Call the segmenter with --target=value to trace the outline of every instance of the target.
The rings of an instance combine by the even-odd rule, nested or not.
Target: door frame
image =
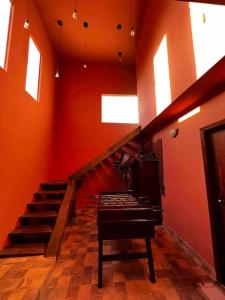
[[[217,229],[219,225],[218,219],[216,213],[216,200],[215,202],[216,194],[216,183],[214,174],[215,174],[214,164],[212,159],[213,151],[210,145],[210,137],[212,133],[225,129],[225,119],[207,126],[200,129],[203,158],[205,174],[206,185],[208,201],[209,212],[212,238],[213,246],[213,252],[217,281],[225,285],[225,272],[220,264],[220,257],[222,254],[219,245],[219,234]]]

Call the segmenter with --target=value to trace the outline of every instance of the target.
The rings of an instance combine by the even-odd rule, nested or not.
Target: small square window
[[[137,96],[121,95],[102,95],[102,122],[105,123],[119,123],[138,124],[139,122],[138,102],[138,98]]]
[[[30,36],[29,43],[28,61],[27,66],[26,83],[25,90],[36,100],[38,100],[39,79],[40,71],[40,66],[41,56],[39,51],[31,37]]]
[[[10,21],[11,9],[12,5],[10,1],[8,0],[0,0],[0,66],[1,68],[5,68],[6,63],[6,59],[8,40],[9,33]]]

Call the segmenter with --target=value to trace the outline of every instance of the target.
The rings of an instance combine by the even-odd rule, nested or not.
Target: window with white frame
[[[101,121],[104,123],[117,123],[138,124],[139,122],[138,101],[138,97],[133,95],[102,95],[102,112]]]
[[[27,66],[26,83],[25,90],[36,100],[38,100],[39,81],[40,69],[41,55],[37,47],[31,37],[30,36],[29,41],[28,61]]]
[[[1,68],[5,68],[6,64],[7,49],[9,32],[10,22],[11,9],[12,5],[10,1],[11,0],[0,0],[0,66]]]

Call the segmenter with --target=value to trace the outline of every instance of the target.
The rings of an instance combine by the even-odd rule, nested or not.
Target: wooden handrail
[[[83,176],[90,170],[94,168],[105,159],[110,156],[117,151],[123,146],[126,145],[126,144],[137,136],[138,136],[141,131],[141,126],[140,126],[136,128],[131,132],[123,138],[118,142],[108,149],[103,153],[101,155],[94,159],[83,167],[69,176],[69,179],[77,179]]]
[[[47,248],[45,254],[46,257],[57,257],[59,252],[64,233],[68,220],[71,208],[74,200],[74,196],[76,187],[76,181],[74,180],[70,180],[68,184],[66,192],[58,214],[57,218],[51,237],[47,246]]]

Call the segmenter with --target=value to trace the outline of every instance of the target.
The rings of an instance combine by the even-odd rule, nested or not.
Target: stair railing
[[[48,244],[47,247],[45,254],[46,257],[57,257],[59,253],[65,230],[66,226],[67,226],[68,222],[74,221],[75,217],[75,192],[77,187],[76,182],[76,180],[70,180],[68,183],[67,189],[61,205],[60,208],[55,225]]]
[[[68,179],[75,179],[75,180],[82,177],[83,176],[89,171],[92,169],[93,169],[105,159],[109,157],[117,151],[122,147],[139,135],[141,131],[141,126],[138,127],[133,130],[133,131],[128,134],[118,142],[104,152],[99,156],[94,159],[83,167],[76,171],[68,177],[70,178]]]

